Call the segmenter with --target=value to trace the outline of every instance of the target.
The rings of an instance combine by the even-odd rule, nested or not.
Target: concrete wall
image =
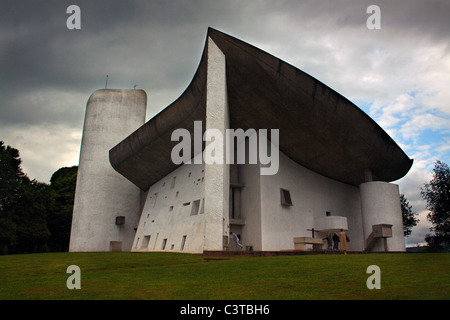
[[[239,165],[239,177],[240,181],[245,187],[241,189],[241,218],[245,221],[245,225],[240,228],[235,228],[238,230],[231,230],[241,235],[241,243],[245,246],[253,246],[253,249],[257,251],[263,250],[262,244],[261,223],[261,207],[262,203],[260,172],[260,166],[255,164],[246,164]]]
[[[348,226],[346,231],[350,239],[349,250],[364,251],[365,240],[369,235],[373,224],[393,224],[393,238],[388,240],[388,251],[404,251],[403,227],[400,214],[392,214],[399,209],[398,189],[396,185],[382,182],[372,182],[364,184],[360,188],[344,184],[322,176],[303,167],[289,159],[286,155],[280,153],[280,164],[278,174],[271,176],[260,176],[260,164],[246,164],[238,165],[238,173],[233,175],[232,183],[242,184],[240,196],[240,218],[245,224],[229,224],[230,230],[241,235],[241,243],[245,246],[252,246],[254,250],[273,250],[294,249],[293,238],[300,236],[311,237],[311,228],[316,227],[317,221],[327,220],[327,210],[331,214],[329,222],[338,221],[338,225]],[[178,251],[200,253],[209,246],[205,237],[209,212],[203,206],[203,199],[207,199],[204,170],[206,165],[189,164],[180,167],[150,188],[141,218],[133,247],[133,251]],[[293,206],[282,206],[280,202],[280,188],[290,190]],[[385,250],[381,241],[373,250]],[[193,210],[195,200],[199,201],[200,208]],[[326,234],[316,233],[316,237],[324,237]],[[166,247],[162,249],[163,240],[166,239]],[[234,249],[232,239],[229,246]],[[181,250],[182,241],[185,247]],[[172,189],[174,178],[176,182]]]
[[[262,242],[262,250],[294,249],[293,237],[306,236],[311,237],[311,231],[306,230],[314,227],[314,218],[326,217],[327,210],[333,216],[340,216],[347,217],[348,226],[349,250],[360,250],[364,247],[362,228],[360,196],[358,188],[332,180],[307,169],[296,163],[280,152],[280,167],[278,173],[272,176],[261,176],[261,196]],[[293,206],[281,206],[280,201],[280,188],[286,189],[290,191]],[[315,235],[318,237],[323,235]]]
[[[214,154],[217,158],[217,153],[221,151],[219,163],[209,164],[205,164],[205,211],[207,215],[205,218],[205,237],[204,250],[222,250],[224,243],[224,236],[228,236],[228,228],[230,168],[226,163],[225,138],[226,129],[229,128],[229,116],[226,77],[226,61],[225,56],[210,37],[208,39],[207,89],[206,110],[206,130],[218,130],[223,138],[222,145],[218,146],[216,140],[206,141],[205,154],[209,153],[208,149],[212,142],[216,146]]]
[[[403,225],[398,185],[390,183],[378,181],[367,182],[360,185],[364,233],[366,239],[371,234],[373,225],[382,224],[392,224],[392,238],[386,238],[387,251],[405,251],[405,242],[403,229]],[[384,241],[380,238],[371,251],[384,251]]]
[[[245,186],[242,192],[242,210],[241,214],[246,223],[242,230],[242,241],[244,245],[252,245],[255,250],[273,250],[294,249],[293,237],[304,236],[310,237],[312,233],[306,229],[318,228],[317,222],[327,218],[327,212],[333,217],[339,216],[345,218],[346,222],[341,218],[337,219],[339,225],[348,225],[347,234],[350,239],[349,250],[361,251],[365,250],[365,241],[372,231],[372,226],[376,224],[392,224],[392,238],[386,238],[387,251],[405,251],[405,246],[402,217],[399,198],[398,185],[379,181],[364,183],[358,188],[325,177],[305,168],[289,159],[286,155],[280,152],[280,164],[278,174],[271,176],[259,176],[257,165],[240,165],[240,177]],[[293,206],[281,206],[280,195],[280,188],[289,190]],[[384,240],[379,240],[372,250],[377,251],[384,251]],[[325,233],[316,232],[315,237],[325,237]]]
[[[144,123],[146,111],[146,93],[142,90],[98,90],[93,93],[87,102],[81,148],[74,204],[73,216],[69,251],[110,251],[112,243],[117,250],[129,251],[135,234],[134,229],[137,225],[139,209],[140,190],[111,167],[108,156],[110,149]],[[125,216],[125,225],[116,225],[116,216]]]
[[[205,189],[203,164],[184,164],[161,180],[150,187],[141,216],[133,245],[132,251],[166,251],[198,253],[203,252],[205,218],[204,201]]]
[[[239,165],[239,183],[244,186],[241,190],[241,218],[246,224],[231,226],[231,230],[241,235],[241,241],[244,246],[252,246],[254,250],[290,250],[294,249],[293,237],[311,236],[311,232],[306,229],[317,228],[314,223],[328,217],[325,213],[330,212],[331,218],[339,216],[344,218],[338,219],[339,227],[343,225],[348,226],[347,234],[351,240],[349,244],[349,250],[364,250],[364,239],[362,226],[361,205],[359,188],[335,181],[307,169],[296,163],[280,152],[279,156],[279,169],[277,175],[260,175],[260,164],[248,164],[248,158],[246,164]],[[280,187],[290,191],[293,206],[282,206],[280,199]],[[316,237],[323,237],[327,234],[316,233]],[[245,153],[248,155],[248,146]]]

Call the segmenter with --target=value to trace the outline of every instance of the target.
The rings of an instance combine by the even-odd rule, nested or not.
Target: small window
[[[170,206],[169,209],[169,211],[173,211],[174,206]]]
[[[141,249],[146,249],[148,246],[150,241],[151,235],[145,235],[142,242]]]
[[[185,235],[183,235],[180,248],[180,251],[183,251],[184,249],[185,244],[187,236]]]
[[[203,214],[204,212],[204,210],[205,202],[204,197],[201,202],[200,211],[199,209],[199,214]]]
[[[194,201],[193,201],[191,209],[191,215],[190,213],[191,217],[193,215],[197,215],[199,211],[200,205],[200,200],[196,200]]]
[[[166,239],[163,239],[162,243],[161,250],[165,250],[166,245],[167,241],[167,237]]]
[[[138,237],[136,242],[135,246],[137,249],[140,239],[140,237]]]
[[[331,216],[331,212],[327,211],[326,210],[326,215],[327,217]]]
[[[125,216],[116,216],[115,220],[115,224],[118,225],[124,225],[125,223]]]
[[[280,188],[280,191],[281,205],[286,206],[293,206],[293,204],[291,198],[290,191],[282,188]]]
[[[176,180],[176,176],[172,178],[171,187],[169,188],[173,189],[175,186]]]

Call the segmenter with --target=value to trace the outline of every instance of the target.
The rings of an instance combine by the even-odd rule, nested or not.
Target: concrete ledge
[[[306,245],[308,245],[312,244],[313,245],[313,249],[314,251],[318,250],[316,251],[323,249],[320,247],[324,245],[324,241],[322,239],[310,237],[294,237],[294,244],[295,250],[305,251],[309,249]]]

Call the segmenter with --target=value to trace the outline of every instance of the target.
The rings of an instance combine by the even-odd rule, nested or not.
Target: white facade
[[[313,227],[317,238],[325,238],[328,232],[338,232],[342,227],[350,238],[349,251],[365,251],[365,242],[375,224],[393,224],[393,237],[387,239],[387,251],[404,251],[405,247],[398,189],[397,185],[378,181],[365,183],[358,188],[324,177],[301,166],[280,153],[279,172],[275,175],[260,175],[260,164],[231,165],[230,190],[235,190],[234,203],[230,198],[227,216],[222,217],[222,222],[218,227],[222,227],[227,236],[231,231],[239,235],[243,246],[258,251],[294,250],[293,237],[311,237]],[[206,164],[185,164],[151,187],[148,194],[133,247],[133,251],[167,251],[201,253],[209,247],[205,237],[208,227],[206,223],[210,214],[204,205],[208,199],[205,193],[204,173]],[[281,205],[280,189],[289,190],[293,206]],[[379,240],[373,251],[384,251],[384,242]],[[224,246],[236,250],[231,237],[228,242]],[[234,214],[230,208],[235,206]]]
[[[204,165],[196,164],[185,164],[152,186],[147,193],[145,203],[140,219],[132,249],[134,251],[165,251],[163,250],[190,252],[203,252],[205,227],[205,178]]]
[[[90,251],[131,250],[131,245],[135,235],[134,228],[138,221],[138,215],[140,208],[140,190],[128,180],[113,169],[109,162],[109,150],[115,145],[144,123],[146,111],[146,93],[142,90],[97,90],[91,96],[87,102],[75,195],[69,251]],[[124,217],[124,224],[116,224],[116,217]]]
[[[405,247],[398,186],[386,182],[370,181],[356,186],[337,181],[310,170],[294,161],[280,151],[278,162],[278,172],[273,175],[261,175],[262,164],[227,164],[224,144],[220,163],[209,164],[198,160],[206,154],[210,141],[206,135],[204,154],[198,154],[191,164],[183,164],[150,187],[144,192],[114,170],[108,160],[108,151],[145,122],[146,96],[142,90],[99,90],[92,95],[87,105],[76,191],[70,247],[70,251],[164,251],[200,253],[206,250],[223,250],[236,249],[230,234],[234,232],[239,236],[244,250],[266,251],[294,250],[294,237],[309,237],[324,238],[330,233],[345,229],[349,238],[349,250],[364,251],[373,226],[379,224],[392,225],[392,237],[375,244],[373,250],[404,251]],[[230,116],[227,87],[226,57],[212,39],[207,39],[206,115],[202,124],[205,129],[216,129],[225,137],[225,131],[230,128]]]
[[[208,214],[205,218],[204,244],[203,250],[223,250],[223,237],[227,236],[228,232],[225,227],[228,221],[229,191],[229,178],[230,172],[229,165],[225,163],[226,153],[225,142],[220,150],[216,150],[216,152],[222,152],[220,164],[215,164],[205,165],[205,210]],[[225,137],[225,132],[229,127],[229,113],[227,96],[226,65],[225,56],[210,37],[208,39],[207,87],[206,104],[206,130],[212,129],[219,130],[222,136]],[[211,142],[207,136],[205,151]]]
[[[367,238],[372,231],[372,226],[380,224],[388,224],[392,225],[392,237],[385,240],[386,249],[384,247],[384,241],[379,240],[372,250],[377,251],[405,251],[405,244],[401,211],[401,206],[399,200],[399,190],[398,185],[379,181],[374,181],[361,184],[360,188],[364,235]]]
[[[261,181],[262,207],[262,250],[294,249],[293,237],[306,236],[312,236],[312,232],[306,229],[318,228],[314,225],[315,219],[326,217],[327,211],[332,216],[339,216],[346,217],[348,222],[347,234],[350,239],[349,250],[362,250],[363,246],[362,232],[361,209],[358,188],[344,184],[322,176],[307,169],[294,162],[280,152],[280,166],[278,174],[271,176],[262,176]],[[290,191],[293,206],[284,206],[280,204],[280,187]],[[325,237],[326,235],[318,234],[317,237]]]

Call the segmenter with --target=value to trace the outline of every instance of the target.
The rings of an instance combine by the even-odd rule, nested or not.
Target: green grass
[[[200,255],[165,253],[51,253],[43,254],[0,256],[0,299],[215,299],[257,299],[450,299],[450,254],[441,253],[399,254],[312,255],[240,258],[211,260],[206,260]],[[69,290],[66,286],[66,279],[71,275],[66,273],[67,266],[74,264],[81,268],[81,290]],[[369,290],[366,285],[366,281],[369,276],[366,272],[368,265],[378,265],[381,270],[381,290]]]

